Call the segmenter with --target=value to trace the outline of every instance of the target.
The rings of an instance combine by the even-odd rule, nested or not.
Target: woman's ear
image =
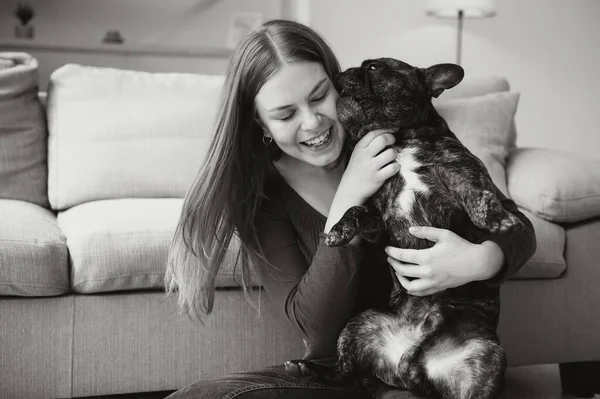
[[[266,136],[267,132],[268,134],[268,130],[266,126],[261,119],[257,111],[255,111],[254,114],[254,118],[257,123],[264,132]]]

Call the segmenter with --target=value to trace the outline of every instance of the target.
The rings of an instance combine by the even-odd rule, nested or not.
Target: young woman
[[[266,23],[237,46],[228,68],[216,130],[206,161],[186,196],[181,216],[171,248],[166,277],[167,292],[177,292],[180,306],[191,315],[201,318],[212,312],[216,277],[232,237],[238,236],[241,246],[239,257],[246,285],[252,265],[269,299],[276,305],[281,317],[293,323],[305,337],[307,359],[334,359],[337,337],[348,320],[360,310],[386,304],[392,283],[391,264],[401,284],[413,295],[427,295],[478,280],[487,280],[489,284],[500,284],[511,276],[535,251],[535,237],[531,224],[512,202],[498,192],[505,208],[520,218],[527,227],[514,235],[502,237],[492,236],[481,244],[470,243],[450,231],[416,226],[412,234],[437,242],[431,249],[405,252],[400,248],[381,248],[356,239],[344,246],[332,248],[324,245],[324,236],[349,207],[361,204],[389,178],[399,171],[394,149],[384,149],[395,142],[393,135],[384,130],[369,132],[349,154],[344,145],[346,134],[336,114],[336,101],[339,96],[332,82],[341,67],[324,39],[308,27],[290,21],[274,20]],[[268,398],[272,397],[351,398],[369,397],[366,392],[357,388],[315,384],[286,373],[281,365],[257,372],[238,374],[219,380],[197,382],[173,394],[170,398]],[[409,392],[381,390],[377,397],[411,398]]]

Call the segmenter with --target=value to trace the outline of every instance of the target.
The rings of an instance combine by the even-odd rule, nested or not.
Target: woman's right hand
[[[352,153],[348,164],[338,188],[347,196],[354,198],[358,203],[362,204],[380,188],[386,180],[400,171],[400,165],[395,160],[397,153],[394,148],[384,148],[394,144],[395,138],[390,129],[379,129],[367,133],[356,145]]]
[[[387,179],[399,172],[400,166],[397,162],[393,162],[397,154],[395,148],[384,148],[395,143],[395,138],[389,129],[379,129],[367,133],[355,146],[336,192],[325,226],[325,233],[328,233],[331,228],[350,207],[361,205],[380,188]]]

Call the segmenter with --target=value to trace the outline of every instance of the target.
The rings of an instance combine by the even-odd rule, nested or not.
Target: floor
[[[576,397],[562,393],[560,383],[560,377],[557,365],[544,365],[540,366],[528,366],[508,368],[506,378],[509,392],[508,399],[571,399]],[[600,395],[596,395],[594,399],[600,399]]]
[[[575,396],[564,394],[561,390],[559,373],[557,365],[543,365],[541,366],[535,366],[513,367],[508,369],[506,378],[509,392],[508,399],[574,399]],[[125,395],[118,395],[106,397],[112,399],[162,399],[170,393],[165,392],[163,393],[156,393]],[[600,395],[596,395],[594,399],[600,399]]]

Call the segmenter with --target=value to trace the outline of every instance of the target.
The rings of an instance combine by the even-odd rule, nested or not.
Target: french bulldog
[[[334,246],[344,245],[357,235],[370,242],[378,242],[402,248],[423,249],[431,247],[435,243],[410,235],[408,228],[415,225],[448,229],[471,242],[480,243],[491,234],[506,234],[522,226],[522,221],[504,209],[495,192],[495,187],[484,164],[462,144],[433,106],[431,100],[459,83],[464,78],[464,70],[456,64],[439,64],[426,68],[418,68],[392,58],[365,60],[359,68],[350,68],[339,75],[335,82],[340,94],[337,106],[339,118],[347,130],[349,143],[352,147],[370,130],[385,128],[393,129],[400,172],[389,179],[364,205],[350,208],[328,234],[325,245]],[[482,282],[474,282],[425,297],[409,295],[393,275],[394,283],[387,308],[366,310],[351,319],[340,334],[337,344],[338,360],[332,378],[340,382],[377,380],[391,387],[406,389],[418,395],[447,399],[494,399],[503,396],[506,359],[496,331],[500,312],[499,288]],[[310,371],[311,364],[302,365]]]

